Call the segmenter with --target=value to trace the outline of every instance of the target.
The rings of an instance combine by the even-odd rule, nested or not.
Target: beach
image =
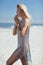
[[[31,26],[30,28],[29,41],[31,54],[32,60],[32,65],[43,65],[43,26]],[[6,61],[11,55],[15,50],[17,47],[17,35],[13,36],[13,28],[0,28],[0,65],[6,65]],[[22,65],[20,59],[18,61],[13,64],[14,65]]]

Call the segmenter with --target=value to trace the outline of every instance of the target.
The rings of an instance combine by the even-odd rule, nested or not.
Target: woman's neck
[[[20,20],[25,19],[25,17],[20,17]]]
[[[27,18],[24,16],[19,16],[19,18],[20,20],[25,19]]]

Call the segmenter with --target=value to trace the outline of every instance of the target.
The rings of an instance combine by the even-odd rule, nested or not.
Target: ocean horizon
[[[8,28],[6,27],[13,28],[14,27],[14,23],[0,23],[0,27],[3,28]],[[43,24],[29,24],[32,26],[43,26]]]

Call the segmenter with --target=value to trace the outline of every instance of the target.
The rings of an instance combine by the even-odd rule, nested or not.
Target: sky
[[[43,24],[43,0],[0,0],[0,23],[10,23],[8,22],[13,23],[14,23],[14,17],[16,14],[16,8],[17,4],[21,4],[21,3],[26,5],[29,13],[30,13],[31,17],[31,23],[34,24]]]

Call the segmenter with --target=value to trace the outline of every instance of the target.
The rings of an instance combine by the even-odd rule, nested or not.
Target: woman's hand
[[[24,33],[21,31],[19,31],[19,35],[22,36],[26,35],[25,34],[25,31]]]
[[[19,29],[19,35],[23,36],[22,35],[22,33]]]
[[[14,18],[16,25],[20,24],[19,23],[18,17],[16,16],[18,16],[17,14]]]
[[[22,35],[23,37],[25,34],[25,30],[21,31]]]
[[[18,20],[18,16],[17,14],[14,18],[17,28],[20,30],[19,19]]]

